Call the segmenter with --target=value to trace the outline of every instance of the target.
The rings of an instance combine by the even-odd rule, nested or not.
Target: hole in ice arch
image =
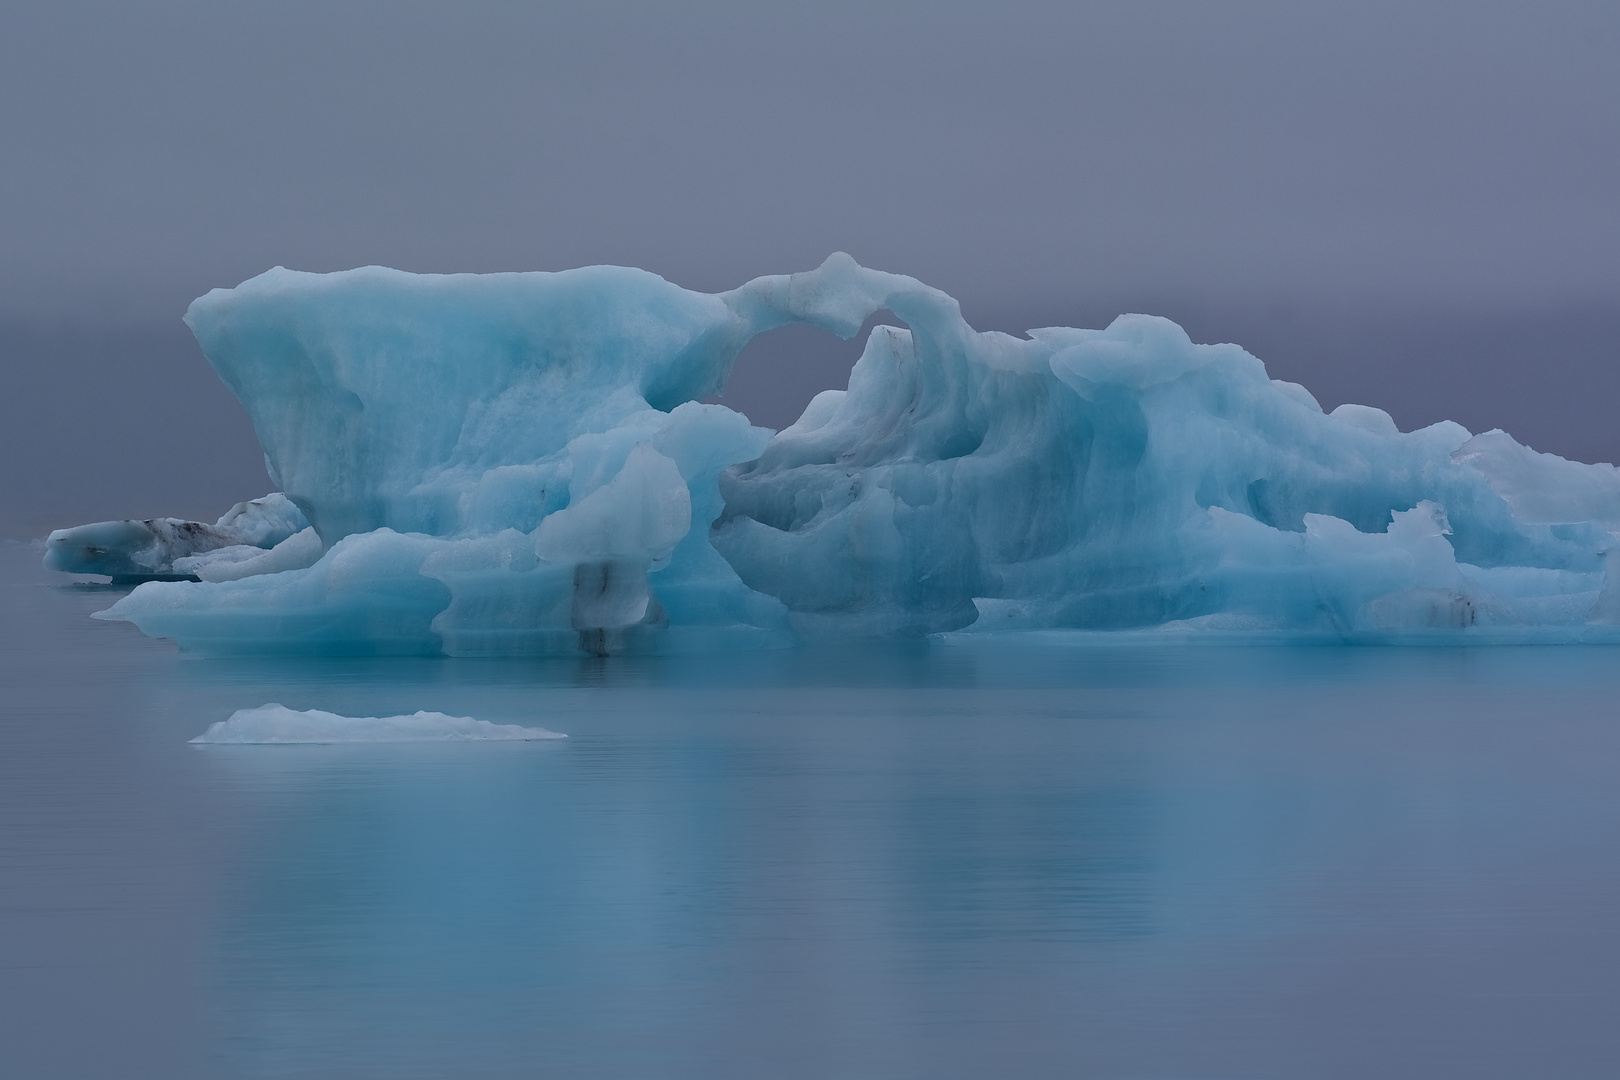
[[[722,395],[703,400],[720,403],[747,416],[752,423],[780,430],[796,422],[813,396],[825,390],[847,388],[850,373],[875,325],[906,327],[906,323],[885,308],[868,317],[858,334],[846,341],[819,327],[801,323],[787,324],[757,335],[740,351]]]

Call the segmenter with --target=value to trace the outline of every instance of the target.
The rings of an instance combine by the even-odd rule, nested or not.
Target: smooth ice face
[[[543,653],[773,646],[811,635],[882,635],[1053,629],[1235,637],[1307,635],[1341,640],[1468,635],[1499,640],[1620,639],[1620,471],[1535,453],[1499,431],[1477,436],[1450,422],[1403,434],[1383,410],[1347,404],[1326,415],[1305,387],[1268,378],[1263,363],[1234,345],[1197,345],[1168,320],[1126,314],[1101,331],[1047,327],[1022,338],[972,330],[951,298],[910,278],[868,270],[837,254],[814,272],[756,279],[727,294],[690,293],[645,272],[605,266],[554,274],[420,276],[373,268],[323,276],[278,270],[196,301],[187,318],[212,363],[249,410],[272,472],[310,530],[173,556],[164,565],[202,581],[144,584],[105,614],[203,651]],[[693,400],[720,388],[739,349],[758,332],[801,321],[848,337],[882,308],[908,324],[874,330],[845,390],[821,393],[794,425],[774,436],[727,409]]]
[[[192,303],[185,318],[220,376],[245,405],[265,452],[272,478],[302,510],[325,543],[380,528],[442,536],[519,524],[529,531],[548,513],[567,504],[574,460],[565,449],[580,434],[609,432],[651,409],[664,411],[720,389],[745,331],[720,298],[689,292],[641,270],[598,266],[561,273],[421,275],[370,267],[326,276],[276,268],[231,290],[216,290]],[[591,447],[582,469],[615,471],[628,449],[611,443]]]

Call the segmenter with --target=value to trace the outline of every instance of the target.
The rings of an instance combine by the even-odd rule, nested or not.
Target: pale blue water
[[[1620,1062],[1620,649],[1040,649],[921,647],[611,662],[223,662],[184,658],[127,627],[85,619],[117,594],[50,582],[27,547],[0,548],[0,1077],[1084,1078],[1613,1078]],[[358,715],[434,710],[569,732],[567,742],[436,746],[192,747],[185,741],[237,708],[272,702]]]

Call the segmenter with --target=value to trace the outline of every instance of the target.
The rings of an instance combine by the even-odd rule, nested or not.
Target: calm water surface
[[[0,547],[0,1075],[8,1077],[905,1078],[1614,1078],[1620,1068],[1620,651],[1603,648],[884,648],[602,662],[202,661],[88,616],[119,594],[47,579],[30,547]],[[362,716],[428,710],[567,731],[567,742],[431,746],[191,747],[186,741],[237,708],[273,702]]]

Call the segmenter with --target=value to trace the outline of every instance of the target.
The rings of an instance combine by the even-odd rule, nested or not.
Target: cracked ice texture
[[[1403,434],[1384,411],[1350,404],[1325,414],[1304,387],[1269,379],[1262,363],[1235,345],[1196,345],[1169,320],[1126,314],[1103,330],[1044,328],[1023,337],[973,331],[951,297],[907,277],[869,270],[838,254],[813,272],[756,279],[727,294],[692,293],[637,269],[595,267],[559,273],[433,276],[371,268],[321,276],[278,269],[195,301],[186,317],[215,368],[248,409],[274,478],[320,538],[318,562],[290,569],[291,554],[231,581],[144,584],[106,613],[201,651],[330,651],[528,654],[776,645],[804,637],[1059,629],[1237,637],[1305,635],[1341,639],[1478,636],[1495,640],[1611,640],[1620,611],[1620,472],[1535,453],[1498,431],[1476,436],[1450,422]],[[701,397],[721,388],[738,351],[754,334],[796,321],[848,336],[884,308],[908,325],[874,329],[845,389],[818,394],[795,424],[776,435]]]

